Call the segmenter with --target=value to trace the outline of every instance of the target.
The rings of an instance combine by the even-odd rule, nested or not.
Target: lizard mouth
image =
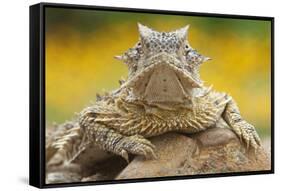
[[[180,61],[172,56],[166,53],[161,53],[148,59],[143,69],[133,77],[123,84],[125,86],[131,88],[135,97],[141,100],[145,101],[149,104],[156,105],[170,104],[172,105],[185,103],[191,100],[192,89],[202,87],[202,83],[197,79],[192,77],[192,74],[180,67],[181,65]]]

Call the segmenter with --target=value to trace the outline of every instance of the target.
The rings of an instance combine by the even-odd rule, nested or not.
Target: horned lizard
[[[200,78],[199,71],[201,64],[211,59],[204,56],[190,46],[187,36],[189,26],[170,32],[159,32],[138,23],[140,37],[137,43],[123,54],[115,57],[127,64],[129,73],[127,80],[120,81],[120,88],[103,96],[98,95],[95,103],[82,111],[74,122],[60,125],[47,145],[47,161],[55,155],[61,156],[64,162],[69,164],[94,163],[104,158],[110,153],[122,156],[125,160],[129,161],[129,155],[141,155],[148,159],[152,159],[157,157],[154,152],[156,148],[147,138],[172,131],[187,133],[193,133],[203,131],[214,126],[221,121],[225,121],[246,146],[256,149],[260,146],[260,139],[254,127],[242,118],[236,103],[229,94],[218,92],[209,87],[204,86]]]

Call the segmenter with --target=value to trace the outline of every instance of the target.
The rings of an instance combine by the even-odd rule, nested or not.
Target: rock
[[[86,166],[74,164],[67,164],[49,163],[49,165],[46,172],[46,181],[48,184],[55,183],[79,182],[98,181],[109,180],[113,180],[120,172],[121,171],[126,167],[127,163],[124,159],[118,156],[113,156],[109,158],[98,163],[93,163],[95,164],[91,165],[90,164]]]
[[[257,150],[255,155],[254,150],[246,150],[237,137],[230,129],[223,128],[213,128],[200,133],[188,136],[182,134],[172,133],[168,133],[151,139],[152,143],[156,146],[156,154],[158,158],[155,160],[146,160],[140,156],[135,157],[131,163],[115,178],[118,179],[128,179],[141,178],[185,175],[204,174],[218,173],[235,172],[247,171],[270,170],[270,161],[265,151],[262,149]]]
[[[128,165],[122,157],[114,156],[100,162],[100,163],[81,167],[74,164],[66,166],[61,164],[61,160],[56,160],[56,156],[49,161],[46,173],[46,183],[84,182],[93,181],[99,181],[119,179],[127,179],[155,177],[174,176],[202,174],[221,173],[247,171],[269,170],[271,165],[269,156],[270,154],[270,140],[267,140],[267,152],[262,149],[257,150],[255,155],[253,150],[247,151],[236,136],[230,129],[224,128],[213,128],[203,132],[189,135],[176,133],[169,133],[155,137],[150,139],[156,147],[156,154],[158,158],[155,160],[146,160],[140,156],[134,157]]]
[[[224,145],[233,141],[235,142],[239,142],[239,141],[237,137],[230,129],[224,128],[214,128],[206,131],[191,135],[191,139],[192,138],[196,140],[198,145],[202,148],[203,147],[208,147],[215,146]]]
[[[196,150],[196,142],[189,138],[183,135],[172,133],[171,133],[160,136],[151,139],[152,143],[155,144],[157,150],[156,154],[158,159],[156,160],[146,160],[140,156],[135,157],[133,161],[120,173],[116,179],[142,178],[152,177],[169,176],[174,176],[177,172],[180,167],[184,164],[188,157],[193,155]]]
[[[272,137],[268,136],[263,139],[262,140],[262,144],[265,150],[269,157],[271,153],[271,138]]]
[[[105,176],[101,174],[97,173],[96,174],[86,177],[82,178],[82,180],[80,181],[85,182],[89,182],[103,180],[108,180],[108,177]]]
[[[80,182],[82,177],[79,174],[71,172],[51,172],[47,174],[46,179],[46,184],[65,183],[67,183]]]
[[[122,157],[118,156],[114,156],[98,163],[96,163],[93,165],[84,166],[81,170],[83,178],[82,181],[90,180],[94,181],[103,180],[113,180],[128,164]]]
[[[82,178],[81,174],[81,169],[79,165],[73,164],[64,165],[60,164],[53,163],[53,164],[47,166],[46,173],[46,182],[47,184],[62,183],[76,182],[80,182]]]

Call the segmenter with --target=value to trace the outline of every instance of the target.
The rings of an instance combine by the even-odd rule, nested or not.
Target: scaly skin
[[[198,52],[191,47],[186,39],[187,36],[188,26],[172,32],[158,32],[139,24],[140,40],[135,46],[120,56],[116,56],[117,59],[121,60],[128,65],[129,75],[127,81],[121,81],[121,87],[117,90],[102,96],[97,96],[97,102],[93,105],[86,108],[80,113],[78,118],[73,127],[67,130],[51,144],[48,144],[53,155],[55,149],[68,163],[81,163],[80,156],[90,154],[89,148],[95,148],[119,155],[128,161],[128,154],[141,155],[148,159],[156,158],[154,145],[146,138],[173,131],[187,133],[193,133],[202,131],[215,126],[220,120],[224,120],[229,126],[246,145],[257,149],[260,145],[260,139],[254,127],[242,118],[237,105],[231,96],[225,93],[221,93],[206,87],[202,83],[200,79],[199,70],[200,65],[210,59],[198,53]]]

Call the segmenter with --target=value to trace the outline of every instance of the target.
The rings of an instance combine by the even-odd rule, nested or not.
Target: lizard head
[[[134,98],[144,101],[148,104],[153,105],[177,105],[185,104],[191,101],[192,95],[192,90],[195,88],[200,88],[202,84],[199,73],[199,66],[210,58],[202,55],[192,48],[187,40],[187,35],[189,26],[186,26],[177,30],[169,32],[159,32],[138,23],[140,37],[135,46],[126,51],[123,55],[114,57],[128,65],[129,73],[128,79],[122,86],[131,89]]]

